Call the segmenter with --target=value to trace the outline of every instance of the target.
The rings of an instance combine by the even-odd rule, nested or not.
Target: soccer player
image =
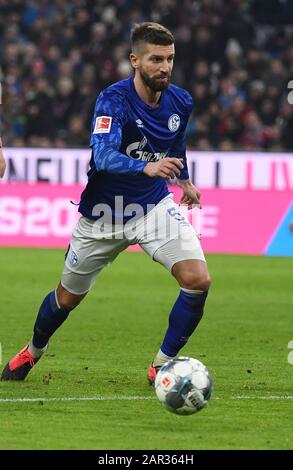
[[[153,384],[159,368],[168,360],[175,357],[196,328],[202,317],[210,283],[210,279],[204,255],[195,231],[172,198],[166,183],[171,178],[177,178],[177,183],[182,190],[181,202],[189,207],[200,204],[200,194],[189,178],[186,160],[185,129],[193,106],[191,97],[188,92],[170,83],[175,51],[173,34],[163,26],[155,23],[140,23],[132,31],[132,50],[130,58],[135,76],[114,84],[101,92],[97,99],[92,125],[90,146],[92,150],[88,182],[82,194],[79,209],[81,215],[71,239],[61,280],[57,288],[45,297],[38,312],[31,341],[4,367],[1,380],[23,380],[45,351],[50,338],[82,300],[91,288],[102,269],[114,260],[120,252],[132,244],[139,243],[143,250],[156,261],[162,264],[177,280],[180,288],[179,295],[169,316],[169,324],[160,348],[148,370],[148,381]]]
[[[2,150],[2,140],[0,137],[0,178],[2,178],[4,176],[6,165]]]

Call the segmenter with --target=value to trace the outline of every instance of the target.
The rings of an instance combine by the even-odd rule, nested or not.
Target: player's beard
[[[141,69],[140,72],[141,78],[145,85],[149,87],[152,91],[156,92],[163,91],[167,89],[169,85],[171,77],[171,74],[163,75],[152,78],[145,72]],[[159,80],[159,78],[166,78],[168,79],[164,82]]]

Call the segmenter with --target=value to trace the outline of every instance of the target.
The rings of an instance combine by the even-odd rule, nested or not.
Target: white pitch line
[[[260,400],[288,400],[293,399],[293,396],[236,396],[230,398],[233,400],[250,399],[253,400],[253,399]]]
[[[53,397],[21,398],[0,398],[0,403],[12,403],[47,402],[62,402],[85,401],[132,401],[157,400],[156,396],[103,396],[93,396],[91,397]],[[227,399],[236,400],[289,400],[293,399],[293,396],[233,396]],[[213,400],[220,400],[220,397],[214,397]]]
[[[49,397],[27,398],[1,398],[0,403],[13,403],[36,402],[55,402],[62,401],[60,402],[69,401],[128,401],[149,400],[153,400],[157,397],[141,396],[108,396],[110,397],[104,396],[94,396],[92,397],[55,397],[47,398]]]

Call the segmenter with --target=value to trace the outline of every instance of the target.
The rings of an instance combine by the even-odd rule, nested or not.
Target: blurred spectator
[[[202,137],[200,138],[199,138],[195,147],[196,150],[201,151],[208,151],[212,150],[212,146],[210,144],[209,140],[206,138]]]
[[[293,151],[293,107],[287,100],[289,80],[293,80],[293,2],[286,0],[208,0],[152,0],[148,2],[128,0],[71,0],[41,1],[0,0],[0,77],[2,82],[4,110],[2,128],[5,145],[62,146],[88,146],[91,118],[96,98],[101,89],[132,74],[128,58],[130,30],[134,22],[155,21],[163,23],[174,32],[176,39],[176,57],[173,74],[174,83],[189,90],[194,99],[195,108],[187,128],[188,146],[195,149],[248,150]]]
[[[67,146],[78,147],[83,146],[87,146],[88,144],[88,131],[84,127],[83,119],[78,115],[73,115],[70,119],[68,127],[68,131],[66,135],[66,140]]]
[[[244,128],[243,132],[240,137],[240,141],[242,145],[245,150],[258,150],[262,148],[266,145],[267,139],[267,135],[264,127],[256,112],[250,111],[247,115],[244,124]]]
[[[293,126],[293,106],[291,105],[286,101],[285,101],[281,104],[280,109],[280,114],[278,118],[282,131],[282,144],[285,148],[286,149],[293,149],[293,131],[292,133]]]
[[[227,138],[225,138],[219,142],[219,144],[218,149],[224,151],[230,151],[235,150],[235,147],[232,141]]]
[[[58,79],[56,92],[53,104],[53,116],[55,124],[59,131],[65,131],[68,125],[70,117],[74,108],[75,93],[73,80],[69,77],[65,76]]]
[[[277,115],[276,108],[275,104],[273,100],[269,98],[265,98],[261,103],[259,113],[261,120],[265,125],[271,125],[275,122]]]

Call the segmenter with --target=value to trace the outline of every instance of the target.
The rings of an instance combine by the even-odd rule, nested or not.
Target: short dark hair
[[[135,24],[131,31],[131,42],[132,50],[136,47],[141,43],[146,43],[160,45],[170,45],[174,43],[174,37],[172,33],[166,28],[160,24],[152,22],[142,22],[144,23]]]

